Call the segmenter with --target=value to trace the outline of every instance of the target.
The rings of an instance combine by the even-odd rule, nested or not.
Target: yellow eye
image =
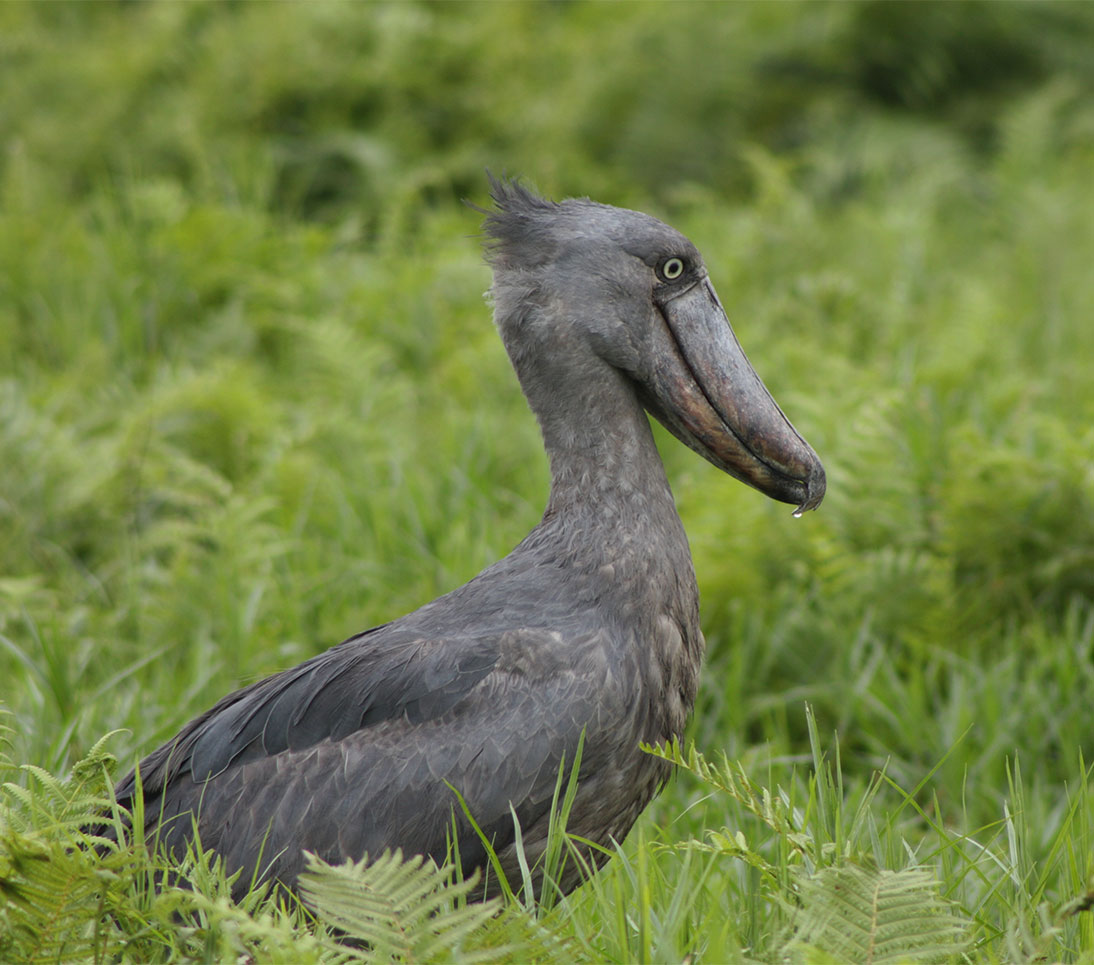
[[[663,262],[660,269],[660,273],[663,279],[667,281],[672,281],[677,279],[685,272],[685,265],[682,259],[678,257],[670,257]]]

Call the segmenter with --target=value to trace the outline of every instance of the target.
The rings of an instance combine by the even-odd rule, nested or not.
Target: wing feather
[[[305,848],[335,861],[396,847],[442,859],[458,790],[482,829],[502,848],[512,842],[511,804],[525,828],[537,823],[548,810],[560,763],[572,759],[583,729],[597,727],[598,712],[612,689],[602,636],[593,632],[558,649],[558,633],[532,628],[508,630],[485,636],[430,639],[393,625],[353,639],[293,669],[231,694],[141,763],[147,810],[171,849],[190,838],[193,814],[198,815],[202,844],[224,854],[230,869],[265,867],[277,878],[290,883],[301,870]],[[461,858],[468,869],[484,861],[482,844],[456,808]],[[134,793],[132,773],[118,787],[119,800]]]
[[[301,750],[327,739],[340,740],[364,728],[401,715],[423,722],[444,713],[490,672],[499,657],[495,640],[476,638],[431,641],[387,625],[351,639],[291,669],[230,694],[147,757],[139,765],[146,794],[163,789],[184,774],[201,783],[220,774],[233,763],[243,763],[289,750]],[[136,775],[132,772],[118,784],[117,795],[122,801],[133,793]]]

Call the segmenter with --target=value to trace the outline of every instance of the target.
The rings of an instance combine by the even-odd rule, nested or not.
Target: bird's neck
[[[691,568],[690,552],[648,418],[628,378],[599,359],[590,359],[583,365],[553,366],[542,358],[517,365],[518,376],[540,426],[551,467],[551,490],[543,523],[563,525],[570,540],[584,541],[583,553],[615,558],[635,552],[656,553],[667,567]]]
[[[535,378],[521,380],[540,424],[551,465],[551,493],[543,520],[522,545],[530,553],[549,562],[573,609],[588,608],[627,630],[619,638],[628,652],[618,659],[633,662],[646,692],[657,695],[645,713],[638,739],[650,742],[680,736],[694,700],[704,641],[700,630],[698,593],[690,550],[646,414],[629,379],[604,364],[600,373],[587,369],[580,379],[556,372],[557,383]]]
[[[538,421],[550,462],[551,484],[547,513],[589,513],[615,505],[643,505],[649,510],[677,516],[670,489],[648,419],[631,384],[621,373],[600,361],[579,373],[539,372],[533,377],[520,380]]]

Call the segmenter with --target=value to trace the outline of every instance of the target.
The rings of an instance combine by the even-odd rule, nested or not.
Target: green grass
[[[716,769],[682,768],[599,876],[537,919],[517,906],[437,956],[709,962],[835,955],[808,903],[847,869],[930,872],[938,909],[906,877],[907,893],[960,923],[950,959],[1094,961],[1094,795],[1094,378],[1093,18],[1085,5],[314,4],[3,5],[0,19],[0,699],[10,713],[9,789],[0,817],[0,881],[18,884],[36,847],[74,887],[72,936],[96,922],[101,959],[335,956],[330,935],[299,909],[229,906],[218,871],[194,858],[195,890],[177,906],[146,888],[157,858],[115,854],[101,867],[67,848],[77,818],[104,790],[101,751],[62,784],[99,741],[126,766],[224,693],[436,597],[508,551],[538,520],[546,495],[546,458],[481,297],[490,281],[463,198],[485,201],[484,168],[525,175],[548,195],[586,194],[663,216],[697,242],[752,362],[830,471],[822,510],[799,521],[658,434],[696,561],[709,654],[689,737]],[[26,923],[7,889],[0,951],[26,956],[47,925]]]

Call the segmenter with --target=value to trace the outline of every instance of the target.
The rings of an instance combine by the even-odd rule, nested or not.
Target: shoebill
[[[817,507],[826,491],[823,466],[777,405],[745,357],[697,250],[685,236],[651,216],[582,199],[551,202],[512,182],[491,180],[494,206],[484,217],[495,323],[540,429],[550,462],[551,490],[543,518],[515,549],[464,585],[390,623],[367,630],[298,665],[228,695],[139,763],[147,827],[178,854],[192,837],[195,820],[203,847],[216,849],[246,889],[254,873],[293,888],[309,850],[331,863],[397,848],[443,860],[453,832],[465,872],[486,865],[485,850],[457,802],[456,791],[494,847],[511,882],[519,882],[513,812],[519,822],[526,860],[532,866],[543,851],[559,769],[584,745],[568,831],[604,847],[621,840],[668,776],[669,765],[639,748],[680,737],[694,702],[704,647],[692,558],[646,413],[686,445],[728,474],[801,512]],[[133,772],[117,785],[120,803],[130,806],[137,789]],[[581,879],[572,861],[560,885],[570,891]]]

